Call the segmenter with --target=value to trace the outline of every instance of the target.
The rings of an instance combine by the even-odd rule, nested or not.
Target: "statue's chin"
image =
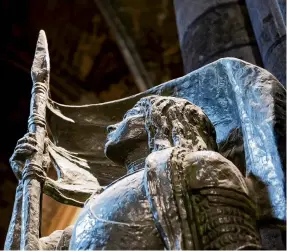
[[[104,148],[104,152],[106,157],[115,163],[119,165],[123,165],[123,162],[121,157],[121,153],[123,153],[119,147],[115,142],[111,141],[107,141]]]
[[[109,151],[108,150],[110,146],[110,141],[107,141],[105,144],[104,148],[104,152],[105,156],[109,158],[107,155]]]

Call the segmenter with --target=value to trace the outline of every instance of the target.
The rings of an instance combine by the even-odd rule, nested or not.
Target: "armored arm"
[[[233,164],[218,153],[210,151],[204,151],[192,152],[188,149],[178,147],[168,151],[166,150],[157,153],[151,154],[146,161],[146,190],[153,213],[155,222],[167,248],[180,250],[189,249],[197,249],[201,250],[210,249],[261,249],[258,231],[256,225],[256,212],[254,204],[249,196],[249,192],[244,178],[238,169]]]
[[[192,218],[198,241],[198,246],[202,249],[261,249],[259,235],[256,224],[256,207],[250,197],[247,185],[243,176],[236,166],[216,152],[209,151],[187,152],[182,154],[182,158],[171,163],[171,167],[173,172],[172,179],[174,185],[176,179],[181,179],[181,191],[175,197],[179,206],[181,192],[187,204],[192,208],[187,211],[187,219]],[[175,153],[180,150],[175,149]],[[183,195],[187,193],[187,198]],[[188,216],[193,213],[192,217]]]

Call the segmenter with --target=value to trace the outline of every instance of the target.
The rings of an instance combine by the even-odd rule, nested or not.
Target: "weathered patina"
[[[48,125],[45,137],[39,137],[37,131],[32,131],[20,139],[10,160],[12,168],[19,181],[13,214],[6,240],[5,249],[73,249],[262,249],[261,236],[272,229],[281,232],[285,223],[285,180],[283,167],[285,162],[285,89],[272,75],[263,69],[234,58],[225,58],[212,63],[181,78],[170,81],[139,94],[125,99],[102,104],[81,106],[66,106],[47,100],[47,116],[44,120]],[[40,205],[38,197],[33,200],[23,191],[23,176],[28,170],[31,177],[38,178],[41,185],[38,190],[63,203],[84,207],[75,225],[55,232],[47,237],[40,238],[38,233],[40,217],[39,210],[32,210]],[[39,153],[41,157],[38,168],[28,168],[24,164]],[[50,167],[57,168],[58,180],[51,180],[44,172]],[[26,219],[21,215],[22,211],[35,223],[27,228]],[[36,99],[43,104],[44,99],[32,97],[32,105]],[[36,62],[38,58],[37,50],[47,53],[38,46],[36,50]],[[108,135],[105,142],[107,127]]]

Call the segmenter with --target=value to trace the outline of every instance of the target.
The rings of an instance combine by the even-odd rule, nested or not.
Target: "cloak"
[[[184,98],[202,108],[215,127],[219,152],[238,166],[237,158],[246,161],[238,168],[247,176],[252,175],[259,182],[263,183],[269,195],[272,213],[275,218],[284,220],[286,203],[285,194],[285,116],[286,111],[285,104],[286,90],[272,74],[261,68],[236,58],[222,58],[182,77],[172,80],[130,97],[110,102],[79,106],[70,106],[57,103],[50,99],[47,108],[47,122],[50,141],[49,146],[50,155],[58,174],[58,181],[47,178],[43,191],[60,202],[78,206],[82,206],[92,193],[98,193],[107,185],[125,174],[125,169],[112,163],[104,154],[104,147],[106,132],[106,126],[119,122],[127,110],[133,107],[140,98],[149,95],[158,95]]]

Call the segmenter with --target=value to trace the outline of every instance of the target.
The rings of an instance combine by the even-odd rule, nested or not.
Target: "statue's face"
[[[135,150],[138,146],[144,143],[148,146],[148,139],[147,134],[145,128],[145,119],[144,114],[140,113],[139,108],[133,108],[126,113],[122,121],[116,124],[108,126],[107,129],[108,132],[107,139],[105,146],[105,153],[108,158],[117,163],[123,165],[126,158],[130,152]]]

